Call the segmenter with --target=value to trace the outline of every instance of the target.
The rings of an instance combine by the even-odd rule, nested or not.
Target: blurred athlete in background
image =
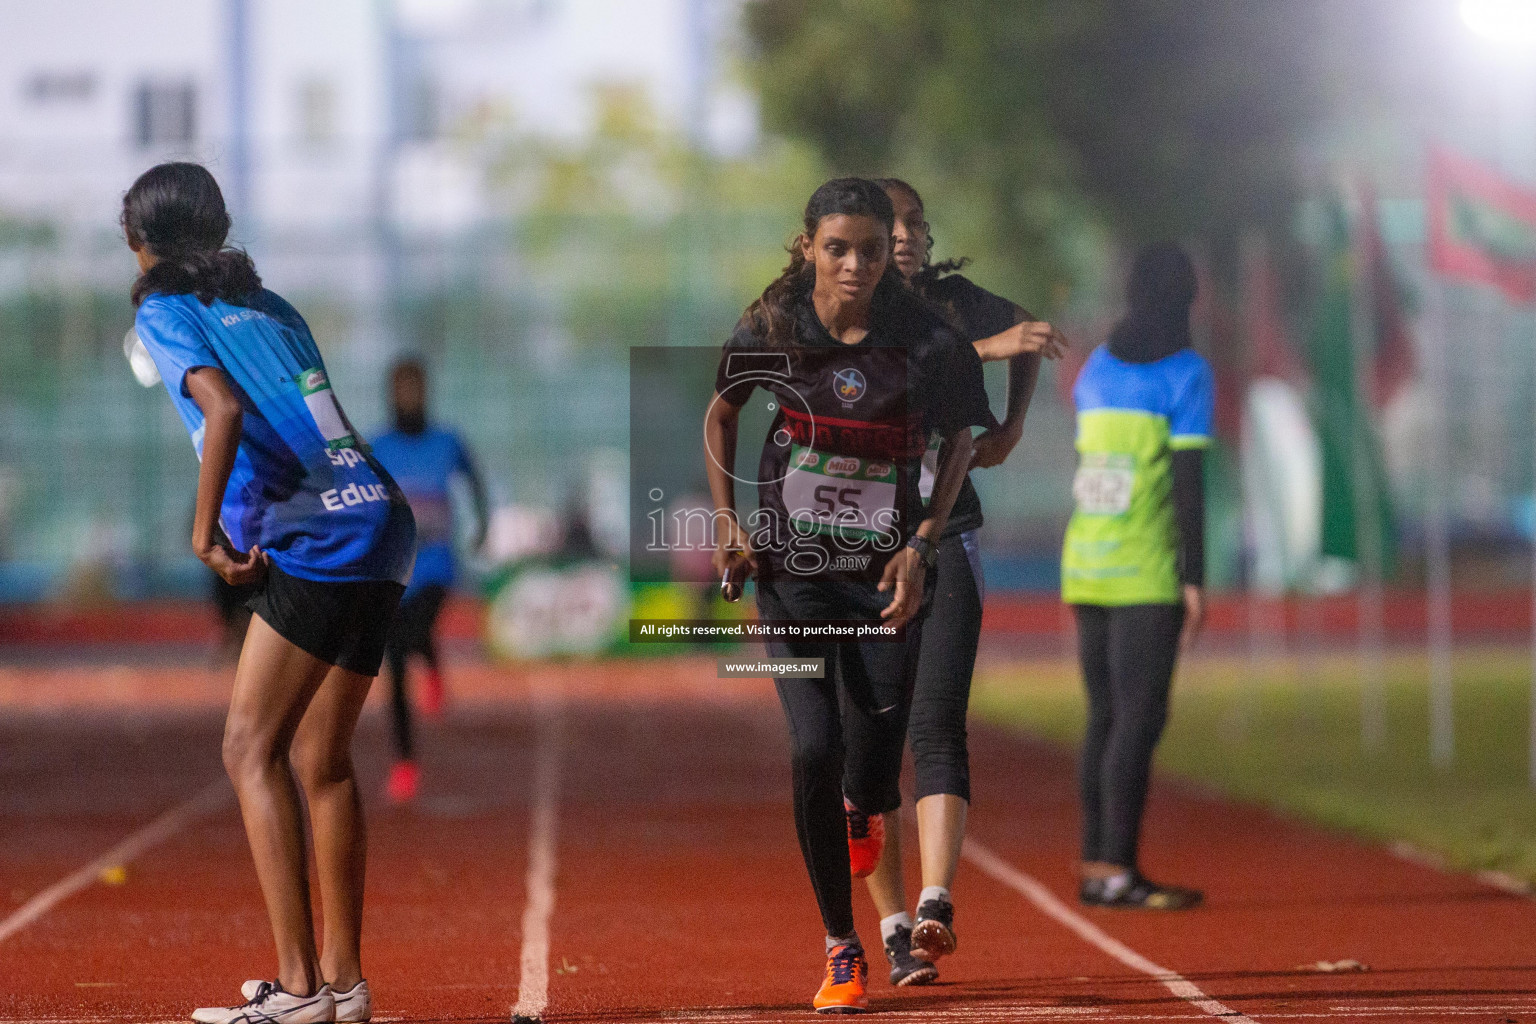
[[[471,492],[475,517],[472,547],[477,551],[484,543],[489,515],[484,487],[466,446],[454,430],[428,421],[426,369],[418,359],[405,358],[395,364],[390,374],[390,402],[393,426],[373,441],[373,452],[404,491],[417,522],[418,545],[414,570],[391,629],[384,657],[390,682],[396,760],[387,781],[387,796],[396,803],[412,800],[419,790],[420,770],[416,761],[410,692],[407,685],[408,656],[420,655],[425,665],[421,695],[422,709],[432,717],[442,713],[445,691],[433,628],[456,575],[452,490],[454,478],[462,478]]]
[[[984,592],[979,534],[983,521],[981,503],[967,475],[939,540],[931,611],[925,621],[908,728],[916,775],[916,808],[923,882],[915,919],[907,912],[904,893],[899,808],[873,819],[848,806],[851,863],[856,876],[864,876],[881,919],[882,936],[893,985],[928,984],[938,977],[934,961],[957,948],[950,888],[957,869],[971,795],[966,725],[971,680],[979,643]],[[1043,357],[1058,358],[1064,345],[1058,333],[1014,303],[978,286],[958,272],[966,261],[930,262],[933,240],[920,194],[904,180],[888,178],[879,181],[894,205],[893,262],[910,289],[937,306],[951,324],[955,342],[973,347],[982,360],[1008,362],[1006,416],[974,439],[973,468],[1001,465],[1018,442]],[[933,476],[925,465],[923,498],[930,497]]]
[[[1063,600],[1075,608],[1089,713],[1081,760],[1082,844],[1080,901],[1095,906],[1174,910],[1198,905],[1201,892],[1151,882],[1139,872],[1138,847],[1153,754],[1166,722],[1171,683],[1179,651],[1200,629],[1204,616],[1204,452],[1213,439],[1214,383],[1210,364],[1191,347],[1190,311],[1197,290],[1191,259],[1176,245],[1162,242],[1140,250],[1130,273],[1127,313],[1085,363],[1074,385],[1079,465],[1073,484],[1075,507],[1065,538],[1062,566]]]

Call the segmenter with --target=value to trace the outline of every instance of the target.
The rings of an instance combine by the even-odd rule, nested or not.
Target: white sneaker
[[[244,983],[241,994],[248,1000],[242,1006],[228,1007],[197,1008],[190,1018],[201,1024],[330,1024],[335,1018],[335,1000],[329,985],[323,984],[312,996],[298,996],[285,992],[277,982],[258,981]]]
[[[371,997],[367,982],[363,979],[351,989],[341,993],[332,989],[335,1006],[334,1021],[338,1024],[363,1024],[371,1020]],[[264,981],[256,979],[245,981],[241,989],[242,995],[249,1000],[255,997]]]
[[[366,979],[359,981],[353,988],[344,992],[333,992],[335,1007],[334,1021],[338,1024],[362,1024],[371,1020],[371,997]]]

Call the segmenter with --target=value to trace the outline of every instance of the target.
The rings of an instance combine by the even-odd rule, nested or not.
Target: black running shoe
[[[890,981],[893,986],[902,987],[928,984],[937,979],[938,973],[936,966],[913,957],[912,951],[912,929],[903,925],[898,925],[893,934],[885,941],[885,953],[891,966]]]
[[[1134,872],[1127,883],[1122,879],[1084,879],[1080,885],[1079,900],[1084,905],[1108,908],[1170,911],[1190,909],[1200,905],[1203,900],[1203,893],[1195,889],[1161,885]]]
[[[911,938],[913,956],[917,959],[932,962],[955,951],[957,941],[953,928],[954,909],[951,903],[935,899],[926,901],[919,906]]]

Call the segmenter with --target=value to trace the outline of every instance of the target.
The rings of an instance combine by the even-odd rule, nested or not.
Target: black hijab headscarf
[[[1191,260],[1180,246],[1171,242],[1158,242],[1145,247],[1138,252],[1133,263],[1127,290],[1128,312],[1117,324],[1108,338],[1109,351],[1119,360],[1134,363],[1149,363],[1166,357],[1191,345],[1190,312],[1198,288]]]

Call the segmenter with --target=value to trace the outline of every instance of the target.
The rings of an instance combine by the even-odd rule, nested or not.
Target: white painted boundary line
[[[1006,1004],[983,1004],[950,1010],[881,1010],[879,1020],[893,1024],[928,1024],[934,1020],[957,1024],[1038,1024],[1055,1021],[1064,1024],[1133,1024],[1144,1021],[1162,1024],[1178,1021],[1206,1021],[1206,1016],[1196,1013],[1143,1013],[1123,1014],[1104,1007],[1023,1007]],[[1417,1016],[1452,1017],[1456,1016],[1503,1017],[1529,1009],[1528,1003],[1510,1005],[1474,1006],[1330,1007],[1325,1011],[1280,1011],[1266,1014],[1266,1020],[1292,1020],[1399,1019]],[[780,1012],[741,1009],[735,1010],[675,1010],[667,1013],[665,1019],[680,1024],[781,1024],[786,1017]],[[75,1016],[15,1018],[0,1016],[0,1024],[119,1024],[122,1016]],[[141,1020],[138,1024],[185,1024],[185,1017]],[[373,1024],[404,1024],[406,1017],[374,1016]]]
[[[1406,842],[1395,842],[1387,848],[1398,859],[1445,874],[1464,874],[1448,864],[1445,858],[1435,853],[1418,848]],[[1483,884],[1500,890],[1511,895],[1527,898],[1536,898],[1536,889],[1530,882],[1501,871],[1482,870],[1471,873],[1470,877]]]
[[[179,832],[194,820],[220,808],[233,795],[227,781],[220,779],[208,785],[188,799],[167,811],[83,867],[33,897],[0,923],[0,943],[42,917],[57,905],[95,882],[104,870],[128,864],[143,853]]]
[[[554,909],[557,862],[558,811],[563,739],[563,703],[558,680],[534,680],[534,701],[538,719],[538,733],[530,820],[529,859],[526,877],[526,902],[522,920],[522,944],[518,1000],[511,1010],[513,1021],[539,1021],[548,1003],[550,923]]]
[[[1042,912],[1075,933],[1081,938],[1129,968],[1154,978],[1173,994],[1209,1015],[1240,1024],[1254,1024],[1247,1016],[1206,995],[1200,988],[1177,973],[1152,962],[1104,932],[1091,922],[1065,905],[1040,882],[1004,861],[989,849],[972,839],[966,838],[961,855],[989,876],[1020,893]]]

